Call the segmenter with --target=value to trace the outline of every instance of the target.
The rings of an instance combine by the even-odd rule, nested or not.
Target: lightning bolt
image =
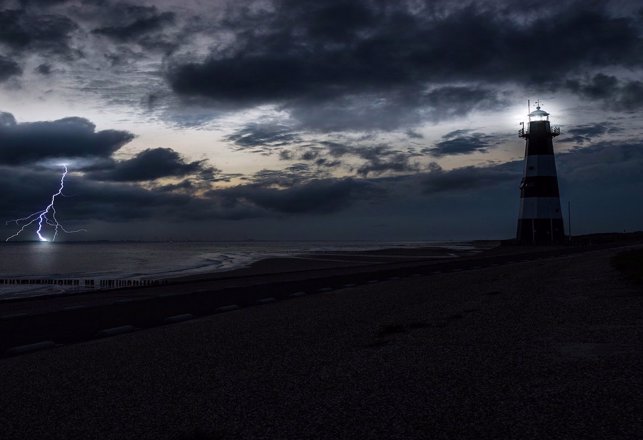
[[[53,194],[49,203],[44,210],[38,211],[33,213],[28,216],[12,220],[6,222],[6,224],[14,223],[21,227],[17,232],[6,239],[7,242],[23,233],[27,228],[35,223],[39,224],[36,233],[40,241],[49,241],[47,238],[42,235],[43,231],[43,227],[49,226],[54,228],[53,235],[51,241],[54,242],[60,230],[66,233],[87,232],[85,229],[72,230],[67,230],[58,220],[56,216],[55,201],[58,196],[64,196],[63,192],[64,186],[64,180],[68,172],[67,166],[63,165],[64,171],[60,180],[60,186],[57,192]]]

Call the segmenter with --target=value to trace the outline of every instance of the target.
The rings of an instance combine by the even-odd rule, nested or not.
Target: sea
[[[459,249],[469,247],[468,243],[442,242],[432,242],[304,241],[232,241],[226,242],[12,242],[0,244],[0,279],[95,279],[162,279],[208,272],[225,271],[247,266],[254,262],[265,258],[294,256],[300,254],[333,251],[361,251],[387,248],[432,246]],[[25,295],[60,293],[78,288],[66,286],[5,284],[0,283],[0,300]]]

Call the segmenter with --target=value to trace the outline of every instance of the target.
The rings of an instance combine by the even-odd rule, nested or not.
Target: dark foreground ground
[[[78,343],[0,360],[0,438],[215,439],[219,438],[312,439],[410,438],[643,439],[643,289],[612,268],[610,258],[622,249],[605,249],[518,262],[499,259],[450,267],[447,274],[432,270],[398,272],[406,277],[352,275],[362,284],[273,301],[267,296],[265,304],[108,338]]]

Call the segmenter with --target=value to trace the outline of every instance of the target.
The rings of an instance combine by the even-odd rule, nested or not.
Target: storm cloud
[[[422,192],[428,195],[433,194],[453,192],[467,192],[484,190],[485,188],[513,182],[514,184],[519,183],[522,172],[522,162],[511,162],[498,166],[476,167],[473,166],[458,168],[446,171],[437,165],[431,167],[430,171],[421,177]]]
[[[297,134],[292,132],[290,127],[277,124],[259,123],[251,123],[227,136],[226,139],[234,144],[238,149],[255,149],[256,152],[269,152],[276,147],[284,147],[301,141]]]
[[[22,70],[18,64],[14,61],[1,55],[0,56],[0,83],[14,76],[22,74]]]
[[[600,73],[587,80],[569,80],[565,83],[567,88],[585,97],[601,101],[611,109],[622,111],[634,111],[643,108],[643,82],[635,80],[620,80],[614,76]]]
[[[117,150],[134,138],[133,134],[125,131],[111,130],[96,131],[95,124],[86,119],[78,117],[70,117],[53,121],[17,123],[12,115],[4,113],[0,127],[0,164],[14,164],[35,163],[53,159],[90,158],[102,158],[111,156]]]
[[[596,123],[594,124],[589,124],[583,125],[566,130],[566,136],[559,140],[562,142],[574,142],[580,144],[593,141],[593,139],[601,137],[607,134],[619,133],[622,129],[609,123]]]
[[[451,155],[457,155],[470,154],[476,152],[485,152],[492,146],[490,141],[493,137],[480,133],[470,133],[472,130],[458,130],[450,133],[443,136],[441,141],[437,142],[432,148],[423,149],[422,152],[436,157]]]
[[[208,168],[203,161],[186,162],[176,151],[168,148],[155,148],[143,150],[130,159],[118,161],[114,161],[107,169],[100,170],[89,174],[89,177],[96,180],[137,182],[153,180],[165,177],[179,177],[207,170]]]
[[[71,51],[71,44],[72,34],[78,27],[76,23],[68,17],[61,15],[45,13],[32,13],[27,9],[2,9],[0,11],[0,44],[12,50],[21,51],[28,49],[32,49],[65,55]]]
[[[105,36],[119,42],[135,41],[145,36],[164,29],[166,25],[173,24],[175,20],[175,14],[171,12],[159,12],[156,7],[150,6],[144,6],[120,3],[107,15],[111,24],[96,28],[92,32],[96,34]]]
[[[280,189],[255,185],[244,185],[229,189],[217,191],[211,195],[222,197],[227,201],[227,206],[234,206],[239,203],[248,202],[272,212],[287,214],[326,214],[340,211],[358,202],[363,202],[380,194],[382,190],[372,183],[367,181],[350,179],[329,179],[325,180],[315,180],[301,184],[292,186],[286,189]]]
[[[169,69],[167,76],[172,89],[180,95],[208,98],[216,102],[251,105],[273,102],[295,105],[310,101],[325,103],[361,95],[405,96],[412,97],[426,90],[427,84],[464,81],[547,83],[558,77],[580,72],[580,67],[621,66],[640,66],[643,61],[639,28],[635,18],[612,16],[606,8],[583,2],[571,2],[560,6],[553,15],[541,10],[529,20],[515,20],[511,10],[474,3],[461,7],[415,3],[399,2],[395,4],[337,0],[321,2],[284,0],[274,2],[274,10],[259,15],[263,25],[254,31],[251,27],[258,17],[240,16],[230,25],[244,34],[236,43],[220,52],[214,51],[203,61],[176,63]],[[424,97],[429,102],[448,99],[450,108],[459,113],[465,110],[467,101],[485,99],[486,95],[478,96],[463,95],[455,88],[445,88]],[[524,61],[526,53],[547,53],[547,69],[539,69]],[[465,107],[458,110],[460,101]]]

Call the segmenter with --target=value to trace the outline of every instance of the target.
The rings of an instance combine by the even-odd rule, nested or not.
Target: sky
[[[554,142],[565,221],[571,201],[572,234],[643,229],[643,9],[638,1],[500,0],[496,1],[408,0],[187,0],[177,1],[47,0],[0,0],[0,232],[4,239],[20,228],[10,221],[43,209],[58,188],[64,164],[68,167],[64,191],[56,200],[56,217],[68,229],[84,228],[86,232],[59,235],[58,240],[457,240],[510,238],[516,234],[525,140],[518,138],[519,123],[526,120],[527,100],[539,101],[561,133]],[[32,227],[17,239],[35,239]]]

